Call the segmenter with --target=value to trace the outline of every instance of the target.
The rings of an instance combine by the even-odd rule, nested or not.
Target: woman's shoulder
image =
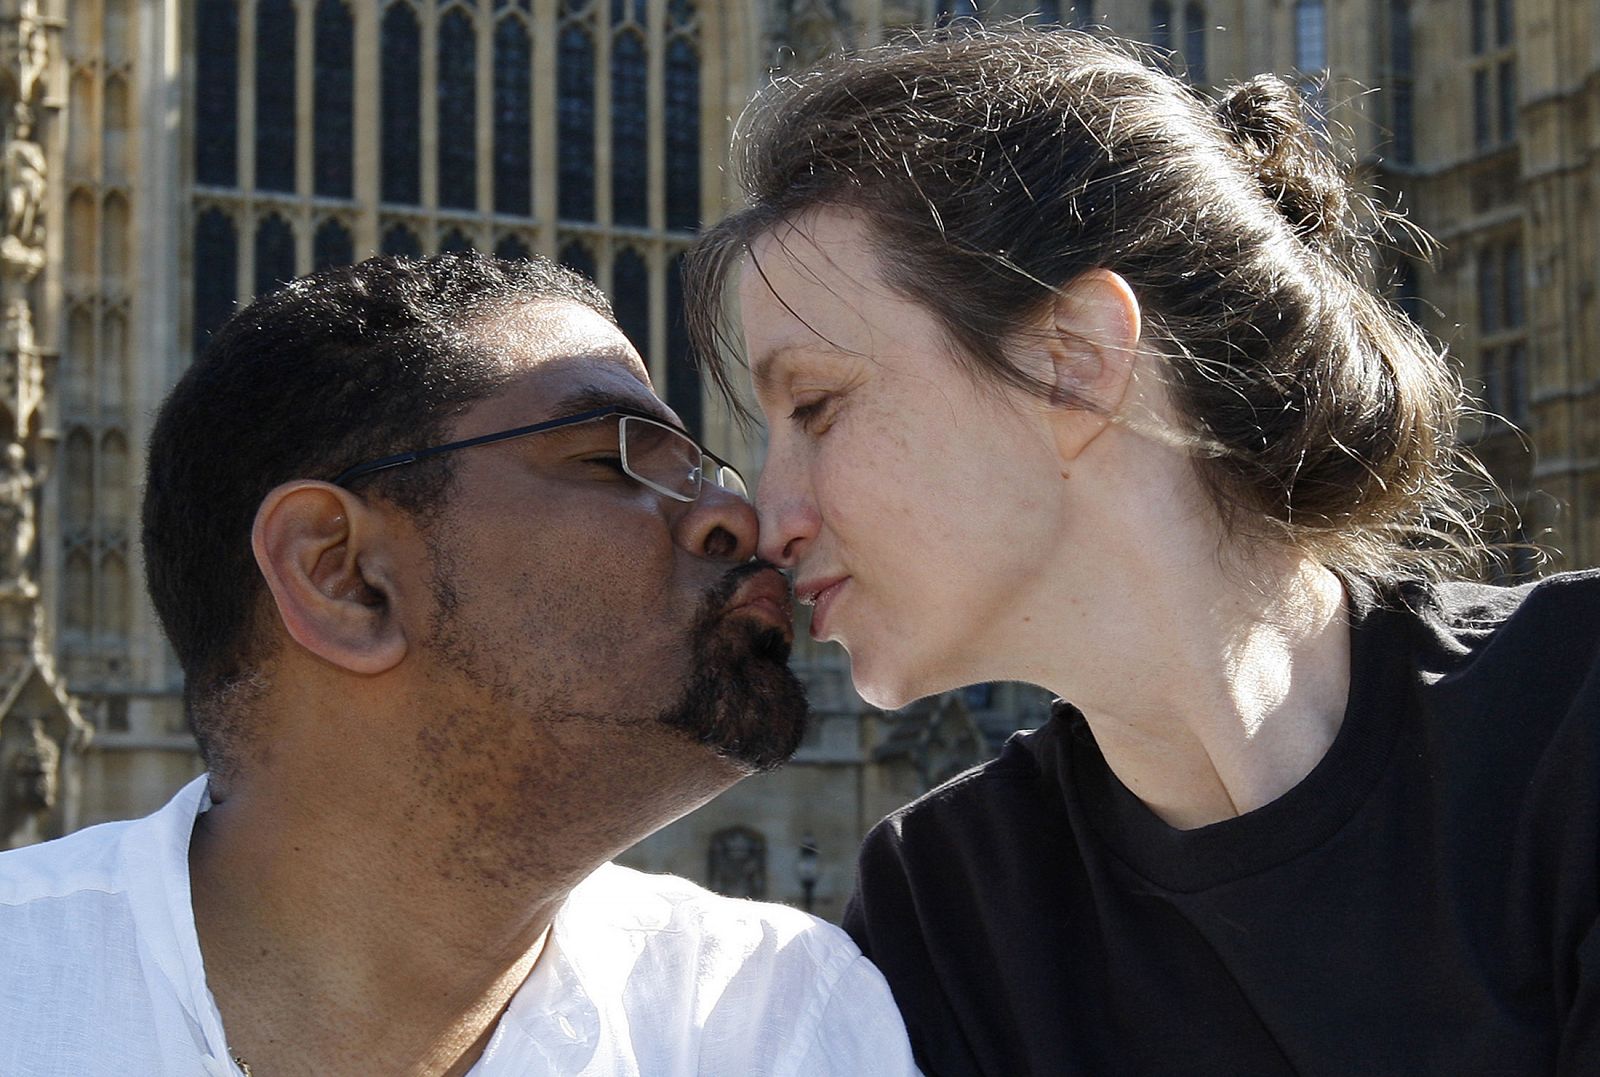
[[[1399,592],[1399,604],[1421,627],[1427,640],[1440,655],[1468,661],[1484,658],[1510,659],[1533,654],[1545,659],[1596,660],[1600,646],[1600,568],[1556,574],[1516,585],[1455,581],[1408,587]]]

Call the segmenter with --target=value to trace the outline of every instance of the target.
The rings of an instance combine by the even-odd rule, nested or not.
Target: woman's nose
[[[756,505],[760,526],[758,556],[783,568],[794,568],[820,529],[820,518],[812,502],[798,483],[786,478],[770,455],[758,485]]]

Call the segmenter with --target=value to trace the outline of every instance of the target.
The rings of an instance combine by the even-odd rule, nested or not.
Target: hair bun
[[[1248,161],[1256,181],[1302,238],[1335,250],[1347,245],[1351,194],[1344,172],[1305,120],[1305,103],[1300,93],[1275,75],[1262,74],[1232,88],[1215,107],[1218,120]]]

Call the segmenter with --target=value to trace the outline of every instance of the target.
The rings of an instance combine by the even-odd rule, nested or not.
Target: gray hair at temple
[[[736,407],[739,397],[728,357],[738,352],[727,318],[728,282],[758,237],[824,207],[850,209],[866,218],[887,285],[934,314],[971,377],[1041,395],[1051,392],[1010,357],[1017,338],[1080,273],[1105,267],[1125,277],[1142,305],[1147,337],[1164,356],[1162,373],[1178,428],[1166,435],[1191,448],[1197,472],[1232,535],[1290,544],[1335,570],[1375,580],[1437,576],[1479,563],[1474,494],[1458,478],[1483,472],[1457,445],[1456,428],[1466,397],[1448,361],[1374,285],[1381,246],[1397,219],[1353,191],[1345,167],[1310,126],[1298,91],[1267,74],[1232,88],[1214,101],[1148,62],[1137,47],[1090,32],[970,28],[876,47],[772,84],[747,110],[736,138],[732,167],[749,203],[704,233],[687,265],[688,318],[700,362]]]

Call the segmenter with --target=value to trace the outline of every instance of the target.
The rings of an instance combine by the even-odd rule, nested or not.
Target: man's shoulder
[[[598,869],[573,892],[562,919],[575,919],[586,926],[604,926],[641,935],[665,933],[683,945],[750,955],[781,953],[798,940],[805,939],[804,952],[813,959],[848,961],[860,954],[841,929],[803,911],[776,903],[724,896],[679,876],[644,872],[609,863]]]
[[[51,841],[0,853],[0,916],[6,907],[14,907],[41,900],[66,897],[87,892],[111,895],[123,891],[128,881],[123,867],[122,847],[127,835],[140,821],[120,821],[100,824]]]

